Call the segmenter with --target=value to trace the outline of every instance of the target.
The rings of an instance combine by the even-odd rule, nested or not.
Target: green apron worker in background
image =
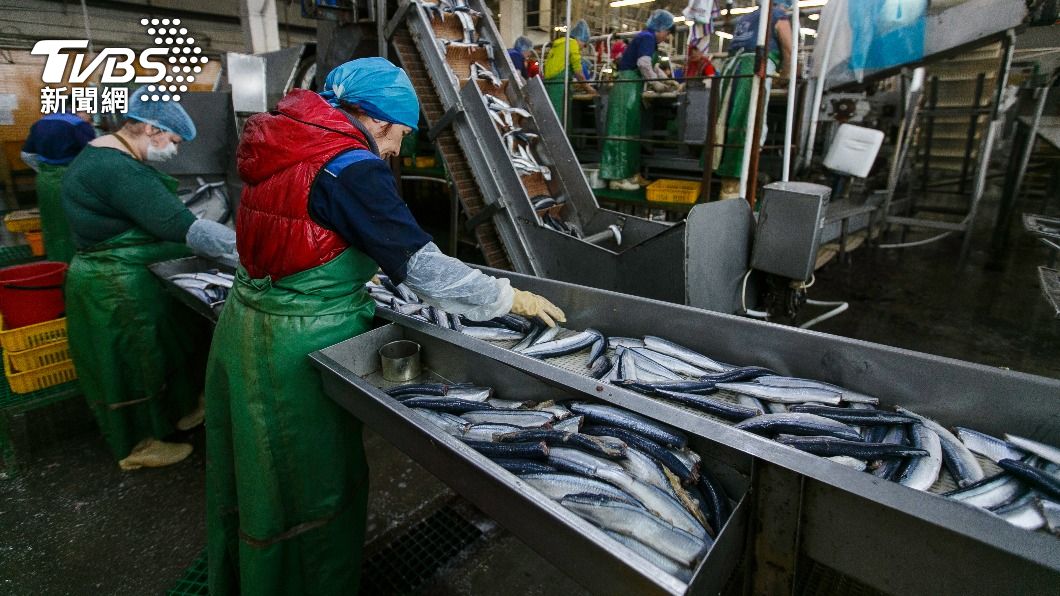
[[[190,428],[203,419],[195,410],[202,383],[207,337],[203,322],[189,309],[176,302],[147,268],[151,263],[198,254],[209,257],[234,256],[235,233],[219,223],[197,219],[176,196],[177,181],[144,162],[160,162],[175,156],[180,142],[193,140],[197,131],[191,119],[177,102],[144,100],[143,87],[129,99],[128,121],[117,132],[94,139],[71,164],[62,182],[62,202],[77,249],[67,274],[65,295],[70,349],[82,390],[110,448],[123,470],[169,465],[183,460],[192,451],[192,445],[160,441],[175,427]]]
[[[207,511],[209,592],[212,596],[289,594],[348,595],[358,592],[367,507],[368,470],[361,439],[361,423],[327,397],[308,354],[369,330],[376,307],[363,286],[381,269],[395,284],[404,283],[431,305],[480,321],[511,312],[550,322],[565,320],[562,311],[540,296],[512,288],[508,280],[493,278],[441,253],[402,201],[386,159],[398,153],[403,136],[416,130],[420,113],[418,99],[406,73],[383,58],[366,58],[345,63],[328,74],[321,94],[299,89],[289,92],[272,112],[257,114],[247,120],[237,153],[238,170],[244,184],[238,216],[240,267],[216,328],[207,369]]]
[[[29,134],[21,151],[22,160],[36,171],[36,190],[46,257],[52,261],[69,263],[73,258],[75,247],[61,202],[61,180],[69,164],[96,135],[86,116],[67,113],[48,114],[31,126]]]
[[[754,70],[759,20],[759,10],[740,17],[735,27],[729,50],[730,54],[721,71],[720,78],[718,119],[715,126],[717,142],[725,145],[721,151],[715,151],[714,164],[707,164],[721,180],[720,199],[739,198],[739,181],[742,171],[743,148],[748,127],[755,124],[748,119],[750,104],[758,99],[751,96]],[[782,58],[785,72],[790,62],[791,32],[790,1],[778,0],[772,14],[773,32],[769,37],[767,75],[775,74]],[[764,91],[768,101],[772,78],[767,76]],[[762,136],[758,143],[764,142],[766,132],[765,117],[763,112]]]
[[[585,20],[580,20],[571,28],[570,37],[573,43],[567,53],[567,36],[562,36],[553,41],[546,56],[543,74],[546,89],[558,118],[562,121],[563,115],[564,81],[572,73],[583,93],[598,94],[588,83],[582,68],[581,52],[590,39],[590,33],[588,25]],[[565,55],[569,52],[569,62],[565,63]]]
[[[653,67],[653,59],[658,44],[665,42],[670,38],[674,25],[673,14],[661,9],[653,12],[649,18],[644,29],[632,39],[618,60],[616,80],[608,98],[606,135],[610,138],[604,140],[602,148],[600,177],[609,181],[610,188],[618,190],[638,190],[644,181],[640,174],[641,101],[644,84],[640,79],[651,80],[661,77]],[[660,81],[651,81],[661,91],[665,91],[667,86]]]

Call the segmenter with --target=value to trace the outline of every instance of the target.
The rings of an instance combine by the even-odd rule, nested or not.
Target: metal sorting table
[[[493,387],[500,398],[512,400],[600,400],[519,370],[510,362],[518,357],[511,353],[488,356],[480,353],[480,341],[462,335],[442,339],[416,329],[388,324],[310,355],[322,372],[325,390],[337,403],[411,457],[585,587],[605,594],[704,594],[720,592],[732,576],[742,555],[748,520],[747,487],[751,461],[746,455],[702,436],[690,436],[690,447],[701,455],[705,465],[738,504],[688,585],[658,569],[597,528],[415,413],[382,391],[393,384],[382,379],[377,351],[383,344],[403,338],[421,344],[424,373],[421,381],[468,382]]]
[[[206,258],[195,256],[154,263],[148,267],[162,282],[168,291],[182,303],[214,324],[216,323],[224,304],[211,307],[171,281],[170,277],[178,274],[202,272],[215,269],[225,273],[235,274],[234,268]]]
[[[755,592],[791,593],[797,573],[796,564],[800,554],[878,589],[892,593],[1052,593],[1060,583],[1060,540],[1043,533],[1025,531],[981,510],[933,494],[917,491],[772,442],[674,404],[631,392],[454,332],[382,310],[377,315],[398,322],[411,332],[467,347],[468,363],[493,360],[517,368],[536,379],[638,412],[751,457],[751,495],[746,578]],[[1011,433],[1053,444],[1060,442],[1060,381],[901,349],[508,272],[484,269],[487,273],[512,279],[513,286],[542,295],[565,308],[570,329],[596,328],[608,335],[635,337],[659,335],[725,362],[768,367],[782,374],[815,378],[879,397],[882,408],[900,404],[947,426],[962,425],[995,435]]]

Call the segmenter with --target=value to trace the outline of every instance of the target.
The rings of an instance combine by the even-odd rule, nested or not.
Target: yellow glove
[[[555,327],[557,322],[566,322],[565,314],[562,310],[546,299],[533,293],[512,288],[514,292],[513,302],[511,313],[527,317],[536,317],[550,327]]]

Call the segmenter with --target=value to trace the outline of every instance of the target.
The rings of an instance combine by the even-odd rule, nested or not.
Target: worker
[[[717,73],[706,51],[707,46],[709,43],[709,38],[701,38],[699,39],[690,39],[687,51],[688,59],[686,67],[683,74],[683,78],[688,78],[705,77],[714,77]],[[696,84],[702,85],[704,81],[698,81]]]
[[[195,404],[201,394],[207,333],[194,313],[174,301],[147,265],[194,254],[214,258],[235,254],[235,232],[219,223],[197,219],[176,196],[177,180],[148,165],[175,157],[180,143],[194,140],[197,129],[185,110],[176,102],[145,99],[148,95],[142,87],[129,98],[127,119],[118,131],[92,140],[71,163],[62,181],[62,203],[77,250],[68,272],[65,291],[69,346],[82,390],[110,448],[123,470],[169,465],[183,460],[192,450],[191,444],[162,442],[175,427],[186,430],[202,422],[202,412]]]
[[[742,174],[744,145],[747,128],[754,126],[754,122],[749,120],[749,105],[758,99],[751,96],[754,68],[760,10],[743,16],[737,21],[729,49],[730,55],[721,69],[720,101],[716,130],[718,142],[725,147],[715,155],[713,166],[715,175],[721,178],[720,199],[733,198],[740,196],[739,180]],[[771,16],[772,30],[769,39],[766,69],[769,76],[775,74],[782,61],[784,72],[789,68],[791,43],[790,0],[776,0]],[[762,113],[762,137],[758,142],[765,139],[765,114]],[[763,92],[768,99],[770,78],[767,77]]]
[[[546,81],[546,89],[558,117],[563,119],[564,93],[564,81],[569,79],[569,75],[573,75],[577,82],[575,83],[585,94],[596,95],[596,91],[587,83],[587,79],[582,66],[582,52],[589,41],[590,35],[589,27],[585,20],[579,20],[572,28],[569,36],[574,42],[567,52],[567,36],[562,36],[554,40],[546,56],[543,75]]]
[[[322,93],[293,89],[272,111],[248,118],[237,153],[238,172],[245,183],[238,217],[240,265],[236,281],[217,324],[207,371],[207,525],[210,594],[353,594],[357,592],[366,519],[367,469],[361,438],[361,424],[326,396],[308,354],[370,329],[376,307],[363,286],[381,269],[395,284],[404,283],[428,303],[473,320],[486,320],[511,312],[553,324],[566,320],[562,311],[543,298],[511,287],[509,280],[493,278],[443,254],[418,225],[400,196],[386,159],[397,153],[403,135],[416,131],[420,112],[418,99],[406,73],[381,57],[348,61],[327,74]]]
[[[45,252],[48,260],[69,263],[73,257],[75,249],[61,201],[61,179],[69,164],[96,135],[87,114],[58,113],[46,115],[32,125],[21,152],[21,159],[36,172],[36,188]]]
[[[528,38],[524,36],[520,36],[516,40],[513,48],[508,50],[508,54],[516,71],[526,80],[529,76],[527,68],[527,61],[533,56],[533,42]]]
[[[668,86],[662,82],[653,67],[653,60],[658,44],[669,41],[674,25],[674,16],[666,10],[658,9],[651,14],[644,29],[631,40],[619,59],[616,82],[609,96],[606,133],[608,137],[621,137],[628,140],[608,138],[603,141],[600,176],[609,181],[610,188],[620,190],[637,190],[646,182],[640,175],[640,143],[636,140],[640,135],[642,79],[649,81],[652,91],[665,92]]]

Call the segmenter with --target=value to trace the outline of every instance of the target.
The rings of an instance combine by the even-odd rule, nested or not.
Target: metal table
[[[215,325],[222,309],[223,303],[212,307],[206,304],[171,281],[170,277],[177,274],[202,272],[214,269],[231,274],[236,273],[234,268],[212,260],[196,256],[188,257],[155,263],[147,267],[158,277],[169,292],[179,301]]]
[[[712,440],[752,457],[752,493],[755,497],[749,548],[758,570],[749,580],[754,591],[790,592],[797,574],[796,564],[801,554],[878,589],[893,593],[1054,593],[1060,579],[1060,541],[1049,535],[1024,531],[996,517],[937,495],[916,491],[737,430],[728,425],[670,403],[600,383],[588,377],[479,341],[474,349],[485,357],[511,364],[535,378],[622,406]],[[1060,380],[1051,379],[621,294],[505,272],[485,270],[511,279],[514,286],[542,295],[565,308],[571,329],[593,327],[609,335],[631,336],[660,335],[726,362],[765,366],[784,374],[814,378],[877,396],[885,407],[900,404],[949,426],[960,424],[996,435],[1008,432],[1056,444],[1060,433]],[[458,333],[381,311],[380,316],[401,322],[411,330],[459,345],[472,340]]]

